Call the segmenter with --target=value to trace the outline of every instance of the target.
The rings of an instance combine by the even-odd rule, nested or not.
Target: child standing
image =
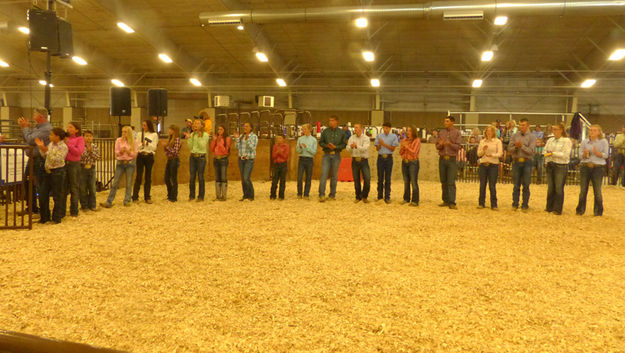
[[[167,189],[167,200],[171,202],[176,202],[178,193],[178,184],[177,177],[179,165],[180,165],[179,154],[181,147],[180,131],[179,127],[175,125],[171,125],[169,128],[169,141],[163,141],[165,152],[167,157],[167,161],[165,173],[165,181]]]
[[[63,203],[67,201],[64,195],[65,185],[64,187],[66,173],[65,166],[65,160],[68,153],[68,148],[64,141],[65,133],[62,128],[53,128],[50,133],[50,143],[46,147],[43,140],[36,138],[35,141],[43,157],[45,157],[45,171],[41,185],[41,189],[39,194],[40,202],[40,223],[43,224],[51,220],[49,200],[51,192],[54,200],[54,206],[52,214],[52,219],[56,224],[61,223],[63,216],[64,207]]]
[[[86,130],[83,135],[84,139],[85,147],[80,159],[81,167],[80,198],[81,207],[83,211],[89,210],[96,211],[96,182],[95,165],[101,158],[100,152],[98,146],[93,141],[93,131]]]
[[[139,144],[134,138],[132,130],[130,126],[124,126],[122,129],[122,136],[115,141],[115,153],[117,161],[113,182],[106,202],[99,204],[105,208],[111,208],[118,188],[121,181],[122,176],[126,176],[126,188],[124,202],[123,201],[124,206],[130,206],[132,193],[132,179],[135,168],[136,160],[138,154]]]
[[[276,200],[276,190],[278,185],[278,181],[280,182],[279,195],[279,200],[284,200],[284,196],[286,183],[287,163],[290,153],[290,146],[286,142],[284,136],[277,136],[272,151],[272,158],[274,165],[272,180],[270,200]]]
[[[81,127],[79,123],[75,122],[70,122],[67,127],[67,133],[65,141],[68,151],[66,158],[66,184],[65,197],[70,193],[70,215],[77,218],[79,210],[80,191],[81,169],[81,156],[85,148],[85,143],[83,138],[81,135]],[[64,208],[62,212],[64,216],[66,212]]]
[[[217,128],[217,132],[214,139],[210,142],[210,150],[214,155],[215,185],[216,193],[216,197],[215,201],[226,201],[227,193],[227,169],[229,161],[230,148],[231,144],[231,139],[227,134],[224,126],[220,124]]]

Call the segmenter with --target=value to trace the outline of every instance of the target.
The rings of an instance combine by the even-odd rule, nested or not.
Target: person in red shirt
[[[272,151],[272,160],[274,164],[272,180],[270,200],[276,200],[276,191],[279,180],[280,183],[279,193],[278,196],[280,200],[284,200],[284,196],[286,184],[287,163],[290,153],[290,146],[286,142],[284,136],[276,136],[274,145]]]

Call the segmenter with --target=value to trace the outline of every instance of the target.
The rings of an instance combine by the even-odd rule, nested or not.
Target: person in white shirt
[[[478,173],[480,181],[480,187],[478,203],[478,209],[485,209],[486,187],[488,183],[490,195],[490,204],[492,210],[497,210],[497,206],[496,183],[498,178],[500,158],[503,156],[503,150],[502,141],[497,138],[496,128],[491,125],[486,128],[484,132],[484,138],[480,140],[477,152],[479,159]]]
[[[154,130],[154,126],[151,120],[145,120],[142,124],[142,131],[136,135],[139,146],[136,164],[136,174],[132,198],[133,202],[138,202],[139,198],[139,192],[144,173],[145,171],[144,190],[144,199],[146,203],[151,204],[152,202],[150,194],[151,188],[151,175],[154,162],[154,156],[157,149],[159,139],[158,135]]]
[[[361,201],[364,203],[368,203],[367,199],[370,189],[370,180],[371,178],[368,160],[370,145],[370,138],[363,133],[363,128],[361,124],[355,124],[354,129],[355,133],[348,138],[347,149],[352,155],[352,160],[351,164],[354,182],[355,192],[355,204]],[[363,185],[361,189],[361,174],[363,181]]]
[[[548,192],[547,193],[547,202],[545,211],[557,215],[561,215],[564,201],[564,188],[568,172],[569,165],[572,146],[572,141],[567,137],[563,124],[557,124],[552,127],[553,137],[548,140],[544,148],[544,153],[546,164]]]

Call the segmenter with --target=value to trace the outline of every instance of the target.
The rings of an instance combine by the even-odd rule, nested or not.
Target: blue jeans
[[[580,175],[580,192],[578,205],[576,209],[576,213],[581,215],[585,213],[587,200],[587,195],[590,183],[592,182],[594,197],[594,216],[602,216],[603,212],[603,203],[601,189],[604,173],[604,166],[597,166],[594,168],[589,168],[586,166],[581,166]]]
[[[122,164],[119,160],[117,163],[113,181],[107,200],[108,205],[113,203],[113,202],[122,177],[125,173],[126,180],[124,204],[131,202],[132,190],[132,179],[135,168],[135,163],[132,161],[126,164]]]
[[[478,168],[478,173],[480,182],[480,186],[478,204],[481,206],[485,206],[486,192],[486,188],[488,184],[490,195],[490,204],[491,208],[497,207],[496,185],[498,177],[499,169],[499,164],[490,164],[487,166],[481,163]]]
[[[403,200],[407,202],[411,202],[417,204],[419,203],[419,195],[418,176],[420,168],[420,163],[418,159],[417,160],[406,162],[408,161],[402,161],[402,174],[404,182],[404,191]]]
[[[167,196],[168,200],[173,201],[177,201],[178,191],[178,170],[180,163],[179,157],[172,159],[168,159],[166,166],[165,175],[165,182],[167,189]]]
[[[564,188],[568,171],[568,164],[558,164],[552,162],[548,163],[546,168],[547,176],[547,183],[548,187],[547,198],[546,211],[561,213],[563,208],[564,196]]]
[[[534,167],[536,168],[537,174],[537,183],[542,183],[543,169],[544,164],[545,160],[543,155],[535,155],[533,161]]]
[[[218,183],[227,183],[227,169],[229,162],[229,161],[228,157],[224,158],[220,158],[222,159],[214,158],[213,160],[213,164],[215,172],[215,182]]]
[[[85,169],[84,167],[81,167],[81,173],[80,196],[80,203],[83,210],[96,208],[96,177],[95,166],[93,166],[89,169]]]
[[[64,197],[67,198],[68,193],[70,196],[70,215],[78,215],[79,209],[80,194],[81,164],[80,162],[74,162],[66,161],[66,171],[64,189]],[[65,215],[67,202],[63,202],[62,214]]]
[[[512,164],[513,188],[513,207],[518,209],[521,187],[523,185],[523,193],[522,208],[528,208],[529,206],[531,177],[533,162],[532,160],[527,160],[524,162],[516,162],[516,161]]]
[[[189,191],[189,199],[195,199],[195,186],[196,174],[198,179],[199,189],[198,198],[203,201],[205,194],[205,185],[204,172],[206,164],[206,157],[205,155],[201,157],[197,157],[191,156],[189,163],[190,172]]]
[[[339,152],[334,154],[325,153],[322,158],[322,166],[320,179],[319,186],[319,197],[325,197],[326,183],[329,176],[330,178],[330,190],[329,197],[335,198],[336,194],[336,190],[338,178],[338,171],[340,164],[341,158]]]
[[[276,197],[276,190],[279,182],[279,195],[278,193],[280,199],[284,199],[285,189],[286,183],[287,165],[286,161],[282,163],[275,163],[273,171],[271,188],[270,193],[270,198],[275,199]]]
[[[441,182],[442,192],[442,198],[443,202],[452,205],[456,205],[456,183],[455,185],[458,169],[458,165],[454,156],[448,159],[441,157],[439,160],[439,177]]]
[[[314,161],[312,157],[299,157],[298,166],[297,191],[297,196],[302,196],[308,197],[310,192],[311,186],[312,175],[313,167],[313,161]],[[304,183],[304,173],[305,175],[305,186]]]
[[[387,155],[387,158],[383,158],[382,155],[378,155],[377,164],[378,183],[377,184],[378,200],[383,199],[390,200],[391,186],[391,179],[393,163],[393,159],[392,155]]]
[[[363,159],[359,162],[354,158],[352,158],[351,167],[354,181],[355,195],[357,200],[367,199],[369,194],[370,188],[370,183],[371,177],[370,168],[368,163],[368,159]],[[361,189],[361,175],[362,174],[363,184]]]
[[[621,153],[619,153],[614,156],[613,167],[612,173],[613,173],[612,185],[617,185],[621,167],[625,165],[625,154]],[[621,178],[621,184],[624,188],[625,186],[625,176],[624,174]]]
[[[40,180],[40,210],[40,223],[45,223],[51,219],[49,200],[51,193],[54,201],[54,206],[52,214],[52,221],[59,223],[65,215],[65,211],[66,195],[65,197],[66,170],[65,166],[60,168],[52,169],[50,173],[44,172],[43,180]]]
[[[246,159],[248,160],[239,159],[239,167],[241,178],[242,187],[243,195],[243,199],[247,199],[254,200],[254,189],[253,184],[251,180],[251,176],[254,165],[254,159]]]

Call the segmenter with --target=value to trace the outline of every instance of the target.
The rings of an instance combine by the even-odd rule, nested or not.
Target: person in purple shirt
[[[447,116],[444,121],[445,128],[440,131],[437,139],[436,146],[440,156],[439,161],[439,173],[442,189],[442,198],[443,202],[438,206],[443,207],[448,207],[451,209],[457,209],[456,202],[456,181],[458,166],[456,162],[456,157],[461,146],[462,140],[460,131],[454,128],[455,118],[451,116]]]

